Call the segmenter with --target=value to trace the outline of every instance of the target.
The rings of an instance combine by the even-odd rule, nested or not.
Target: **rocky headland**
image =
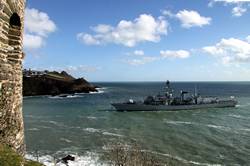
[[[97,92],[97,87],[90,83],[86,80],[83,78],[79,78],[77,79],[70,75],[66,72],[65,71],[59,72],[55,71],[51,72],[47,71],[38,71],[24,70],[23,73],[23,96],[33,96],[48,95],[57,96],[55,95],[67,94],[84,93]]]

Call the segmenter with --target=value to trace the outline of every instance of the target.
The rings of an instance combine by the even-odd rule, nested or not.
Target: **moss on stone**
[[[43,166],[42,164],[32,161],[25,160],[22,156],[19,155],[15,152],[8,146],[6,145],[0,144],[0,166],[19,166],[23,165],[26,166]]]
[[[24,166],[43,166],[43,165],[37,162],[33,161],[27,161],[26,159]]]
[[[3,166],[21,166],[19,165],[23,162],[23,158],[14,152],[9,147],[4,145],[0,145],[0,165]]]

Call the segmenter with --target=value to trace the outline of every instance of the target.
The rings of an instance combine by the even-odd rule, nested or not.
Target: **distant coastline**
[[[73,95],[76,93],[83,93],[98,92],[98,87],[88,82],[88,81],[83,78],[79,78],[77,79],[72,76],[66,72],[64,71],[60,72],[54,71],[50,71],[46,70],[42,71],[28,70],[24,69],[23,72],[23,96],[33,96],[52,95],[50,96],[65,95],[66,97],[66,94]]]

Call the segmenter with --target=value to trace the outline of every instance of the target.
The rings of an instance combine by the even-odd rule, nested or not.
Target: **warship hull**
[[[128,103],[114,103],[112,104],[118,112],[119,111],[173,111],[190,110],[199,109],[214,108],[218,108],[235,107],[237,103],[237,102],[232,100],[232,101],[221,102],[217,103],[202,104],[198,104],[180,105],[149,105],[141,103],[137,104],[137,103],[132,104]]]

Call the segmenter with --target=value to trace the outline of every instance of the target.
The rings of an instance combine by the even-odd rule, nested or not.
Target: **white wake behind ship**
[[[173,94],[173,90],[170,85],[170,84],[169,80],[168,82],[167,80],[165,90],[165,95],[149,96],[143,101],[135,101],[131,99],[130,98],[128,102],[120,103],[114,103],[110,104],[113,105],[117,111],[172,111],[187,110],[198,109],[213,108],[217,108],[234,107],[237,105],[237,101],[232,95],[230,98],[226,99],[221,99],[217,97],[203,97],[198,94],[196,89],[195,87],[195,92],[193,95],[189,95],[189,93],[185,91],[181,91],[179,97],[174,97]]]

